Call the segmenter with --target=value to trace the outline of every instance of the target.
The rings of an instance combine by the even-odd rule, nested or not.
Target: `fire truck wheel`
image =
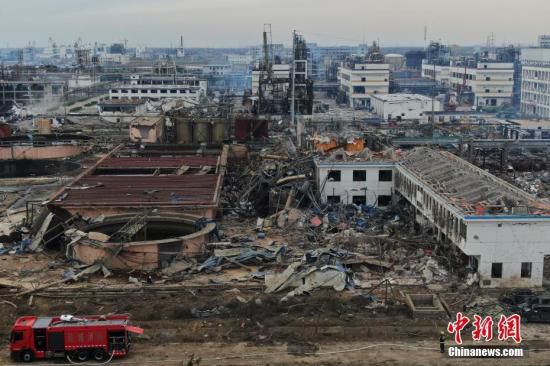
[[[105,352],[103,350],[99,349],[98,349],[93,352],[93,358],[97,361],[103,361],[105,358]]]
[[[82,350],[78,350],[76,353],[76,358],[78,361],[83,362],[87,360],[88,358],[88,351],[83,349]]]
[[[21,360],[24,362],[32,362],[34,357],[32,351],[28,350],[25,350],[21,352]]]

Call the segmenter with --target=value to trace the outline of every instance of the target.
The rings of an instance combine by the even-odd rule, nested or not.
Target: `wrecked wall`
[[[378,196],[392,196],[394,186],[393,179],[393,174],[394,168],[393,164],[381,163],[359,163],[355,162],[351,163],[336,163],[328,162],[321,164],[317,163],[317,184],[320,190],[324,186],[323,191],[319,193],[323,203],[327,202],[328,196],[339,196],[340,203],[353,203],[355,197],[361,199],[366,197],[366,204],[370,206],[378,206]],[[381,181],[379,175],[381,170],[388,170],[392,171],[391,181]],[[330,171],[340,171],[340,181],[330,181],[327,177]],[[354,171],[365,171],[366,175],[364,180],[354,180]]]

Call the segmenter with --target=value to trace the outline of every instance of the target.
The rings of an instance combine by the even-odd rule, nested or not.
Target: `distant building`
[[[550,35],[546,34],[548,35],[540,35],[538,38],[539,47],[542,48],[550,48]]]
[[[384,56],[381,52],[377,44],[373,43],[365,57],[357,56],[347,59],[338,70],[338,80],[340,92],[344,93],[349,105],[354,108],[371,108],[371,96],[377,94],[385,94],[389,93],[390,65],[384,62]]]
[[[439,101],[422,95],[414,94],[388,94],[386,95],[373,95],[371,99],[371,103],[374,113],[386,120],[416,120],[420,121],[426,119],[426,114],[432,111],[432,102],[433,104],[434,111],[441,111],[441,105]]]
[[[405,53],[406,63],[406,67],[410,69],[419,70],[419,72],[422,68],[422,61],[426,56],[426,52],[423,50],[411,50]]]
[[[340,67],[338,71],[338,78],[340,90],[346,93],[350,106],[356,108],[370,108],[372,95],[389,93],[389,78],[390,72],[388,64],[360,63],[352,63]]]
[[[332,63],[337,61],[341,62],[352,55],[361,53],[361,50],[359,46],[320,46],[315,43],[308,43],[309,53],[308,58],[310,68],[309,72],[313,80],[318,81],[325,81],[330,78],[330,70]]]
[[[550,119],[550,48],[524,48],[521,53],[522,73],[521,92],[520,109],[523,114],[536,117]]]
[[[274,80],[273,84],[280,84],[286,94],[286,92],[290,86],[290,74],[291,72],[290,65],[286,64],[276,64],[272,66],[272,79]],[[262,73],[265,73],[265,71],[259,70],[254,70],[252,73],[252,95],[258,95],[259,91],[260,80]]]
[[[119,99],[123,98],[136,99],[151,99],[155,100],[173,98],[179,98],[186,99],[198,102],[201,96],[207,94],[207,81],[194,77],[171,75],[173,76],[161,75],[150,75],[134,74],[130,76],[130,80],[126,80],[126,85],[110,88],[109,95],[111,99]]]
[[[462,65],[453,63],[449,69],[450,75],[450,86],[457,91],[462,92],[472,92],[474,99],[474,106],[480,107],[487,106],[500,106],[504,104],[511,104],[513,95],[514,77],[514,64],[505,62],[481,61],[476,64],[463,66]]]
[[[402,69],[405,64],[405,58],[404,56],[400,54],[396,54],[392,53],[393,54],[386,54],[385,57],[385,63],[389,65],[391,71],[397,71]]]
[[[426,60],[424,60],[421,67],[421,76],[424,78],[434,80],[440,84],[444,86],[450,86],[450,65],[441,65],[431,64]]]
[[[213,64],[209,65],[206,65],[202,66],[203,72],[201,73],[205,76],[216,77],[222,77],[229,73],[231,69],[231,65],[227,64]]]
[[[117,122],[126,123],[134,120],[136,116],[143,115],[146,111],[145,100],[123,98],[119,99],[103,100],[98,103],[98,107],[100,118],[109,122]]]

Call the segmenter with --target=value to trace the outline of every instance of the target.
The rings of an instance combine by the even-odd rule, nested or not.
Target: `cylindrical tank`
[[[226,138],[226,124],[224,120],[222,119],[218,119],[214,121],[212,133],[212,142],[215,143],[222,143]]]
[[[192,130],[192,125],[190,120],[181,118],[178,118],[174,120],[176,127],[176,142],[179,144],[184,144],[191,143],[193,139]]]
[[[209,140],[210,135],[209,133],[210,127],[210,123],[205,121],[202,121],[198,122],[198,121],[194,123],[193,130],[193,142],[196,143],[200,143],[204,142],[208,143],[210,139]]]

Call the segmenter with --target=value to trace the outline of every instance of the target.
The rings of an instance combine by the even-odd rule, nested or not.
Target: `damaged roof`
[[[96,208],[106,206],[118,208],[147,207],[184,208],[205,207],[217,207],[227,161],[228,147],[223,145],[217,152],[206,153],[202,155],[182,153],[174,150],[171,156],[126,156],[136,151],[121,149],[121,144],[71,183],[51,197],[51,202],[65,208],[92,207]],[[170,154],[170,150],[165,150],[165,154]]]
[[[98,166],[98,168],[107,169],[120,169],[143,168],[155,169],[156,168],[179,168],[183,166],[195,167],[210,166],[215,167],[218,162],[218,156],[182,156],[180,157],[110,157],[102,161]]]
[[[550,216],[550,204],[534,198],[528,194],[493,175],[446,151],[433,150],[429,148],[421,147],[411,150],[399,164],[399,170],[410,173],[445,199],[465,215],[479,215],[479,209],[488,209],[492,215],[531,215]]]
[[[83,177],[78,181],[66,188],[65,193],[58,199],[63,207],[70,206],[106,206],[115,205],[126,206],[153,206],[210,205],[216,203],[216,189],[218,182],[218,175],[193,175],[171,176],[121,176],[97,175]]]

